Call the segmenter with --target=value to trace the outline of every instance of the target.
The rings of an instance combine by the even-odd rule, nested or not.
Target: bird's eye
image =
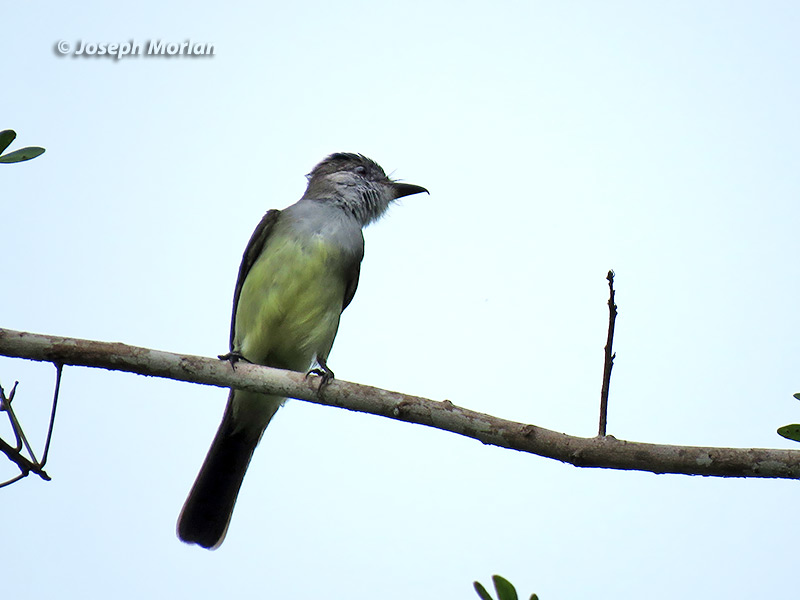
[[[360,165],[355,168],[355,172],[361,175],[365,175],[367,170],[365,166]]]

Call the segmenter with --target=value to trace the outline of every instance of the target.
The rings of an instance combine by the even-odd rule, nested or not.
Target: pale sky
[[[6,2],[2,9],[0,128],[18,131],[11,149],[40,144],[47,154],[24,164],[0,165],[0,327],[212,356],[227,350],[231,298],[241,254],[263,212],[295,203],[305,188],[304,174],[331,151],[363,152],[403,181],[426,186],[432,195],[406,197],[368,231],[360,287],[342,322],[329,362],[338,378],[414,394],[580,436],[595,435],[607,319],[607,269],[617,271],[617,356],[611,388],[609,433],[619,438],[658,443],[800,449],[774,431],[800,419],[800,310],[800,168],[800,6],[792,2],[318,2],[216,3],[212,2],[60,3]],[[784,597],[796,570],[800,487],[792,481],[731,480],[577,468],[414,425],[291,400],[272,422],[250,466],[226,541],[215,553],[184,545],[174,535],[176,518],[219,423],[227,394],[220,389],[91,369],[67,368],[47,470],[53,482],[29,478],[1,490],[3,598],[347,598],[351,599],[476,598],[471,583],[500,572],[527,598],[534,591],[544,600]],[[19,379],[16,408],[35,447],[42,445],[55,373],[50,365],[0,358],[0,382],[7,390]],[[153,41],[212,43],[214,56],[71,56],[78,45]],[[0,464],[0,481],[15,473]]]

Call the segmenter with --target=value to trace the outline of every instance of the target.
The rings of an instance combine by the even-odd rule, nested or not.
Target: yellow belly
[[[247,359],[255,363],[300,371],[308,370],[316,356],[327,358],[337,331],[344,298],[346,282],[341,266],[341,256],[324,244],[321,237],[301,242],[285,235],[280,241],[272,239],[266,250],[256,261],[247,276],[242,288],[236,313],[234,347]]]

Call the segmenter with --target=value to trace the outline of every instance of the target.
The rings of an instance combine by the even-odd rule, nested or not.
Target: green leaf
[[[44,153],[46,149],[39,147],[26,147],[1,156],[0,157],[0,163],[14,163],[26,161],[37,157]]]
[[[793,397],[796,399],[800,400],[800,392],[793,394]]]
[[[2,153],[13,141],[16,137],[15,131],[11,130],[4,130],[0,132],[0,153]]]
[[[498,595],[498,600],[518,600],[518,595],[513,585],[509,581],[498,575],[494,575],[492,578]]]
[[[783,437],[795,441],[800,442],[800,424],[793,424],[780,427],[776,432]]]
[[[531,595],[530,600],[539,600],[538,595],[534,593],[534,594]]]
[[[479,597],[483,600],[493,600],[484,587],[476,580],[473,585]]]

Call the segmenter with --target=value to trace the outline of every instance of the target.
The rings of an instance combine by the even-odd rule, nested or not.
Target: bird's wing
[[[360,270],[360,260],[348,271],[344,298],[343,301],[342,312],[345,310],[352,300],[356,292],[359,280]]]
[[[251,268],[264,249],[266,242],[281,211],[274,209],[268,211],[264,216],[254,231],[248,243],[242,258],[234,294],[231,322],[230,341],[230,348],[233,352],[236,314],[239,300],[244,282]]]

